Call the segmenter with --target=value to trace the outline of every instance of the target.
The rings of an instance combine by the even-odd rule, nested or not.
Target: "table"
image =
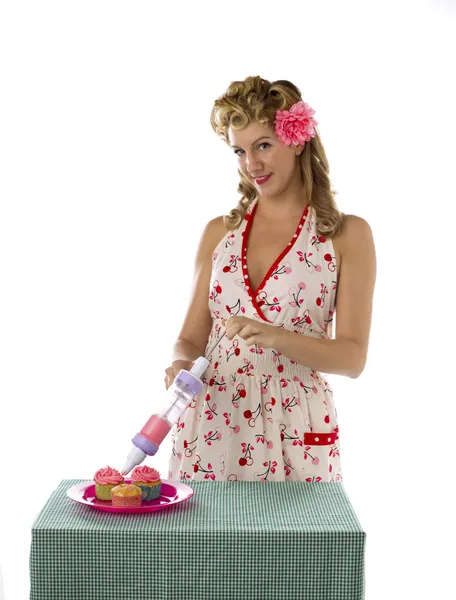
[[[67,489],[85,480],[63,480],[52,494],[33,524],[30,556],[31,600],[364,600],[364,561],[366,534],[362,529],[341,482],[319,482],[189,481],[195,495],[186,501],[157,512],[142,514],[119,514],[100,511],[73,501],[66,496]]]

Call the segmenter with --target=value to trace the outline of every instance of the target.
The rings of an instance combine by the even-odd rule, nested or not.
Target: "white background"
[[[340,209],[367,219],[373,229],[378,266],[368,364],[359,380],[330,375],[341,429],[341,455],[345,487],[366,535],[366,600],[449,598],[453,589],[454,545],[454,499],[449,492],[454,480],[454,315],[455,159],[454,72],[456,9],[451,1],[306,2],[170,3],[166,9],[150,2],[20,2],[2,3],[0,10],[1,211],[0,216],[0,391],[1,397],[0,458],[3,477],[0,494],[0,561],[6,600],[28,599],[31,526],[45,502],[62,479],[90,479],[100,466],[122,467],[134,435],[153,411],[154,402],[165,393],[164,370],[187,308],[196,246],[205,223],[237,206],[237,170],[235,154],[212,132],[208,118],[214,101],[232,81],[251,75],[294,81],[315,111]],[[171,444],[168,437],[150,463],[166,475]]]

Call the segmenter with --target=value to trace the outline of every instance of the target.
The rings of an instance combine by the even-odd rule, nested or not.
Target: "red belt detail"
[[[311,432],[304,432],[304,444],[315,445],[327,445],[334,444],[337,439],[339,439],[339,427],[337,427],[331,432],[325,432],[321,433]]]

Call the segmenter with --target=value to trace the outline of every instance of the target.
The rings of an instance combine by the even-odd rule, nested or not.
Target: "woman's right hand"
[[[177,374],[183,369],[190,371],[193,366],[195,361],[181,360],[177,360],[172,363],[172,365],[165,370],[166,375],[164,381],[167,389],[171,386]]]

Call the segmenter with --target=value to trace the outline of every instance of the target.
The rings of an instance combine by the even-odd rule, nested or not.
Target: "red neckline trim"
[[[248,273],[247,262],[247,257],[246,253],[247,249],[248,238],[254,216],[259,202],[256,202],[250,214],[246,215],[245,219],[247,223],[243,233],[242,250],[241,261],[243,274],[247,290],[254,306],[261,318],[266,321],[273,322],[266,318],[258,304],[256,299],[260,291],[262,291],[267,282],[282,260],[290,251],[296,242],[303,227],[311,205],[307,204],[304,209],[300,220],[293,236],[290,242],[276,259],[267,272],[257,289],[253,292]]]

